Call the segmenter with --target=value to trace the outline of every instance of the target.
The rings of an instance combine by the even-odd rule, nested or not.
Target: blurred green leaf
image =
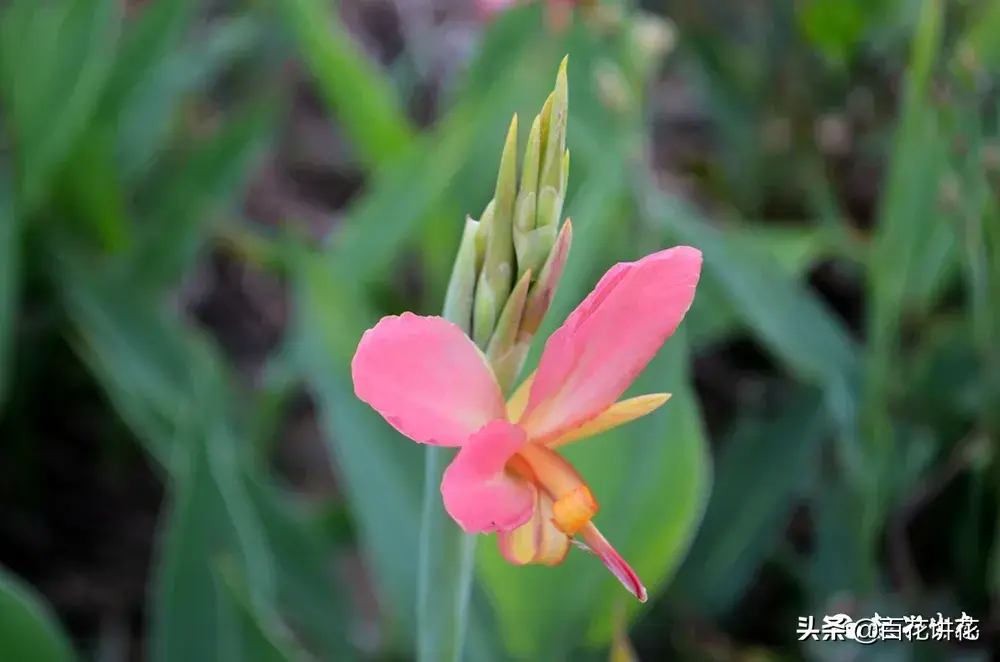
[[[166,513],[158,564],[149,649],[149,658],[155,662],[207,659],[246,659],[249,652],[238,625],[238,615],[232,613],[233,604],[220,593],[221,588],[215,580],[213,566],[228,555],[238,560],[240,569],[250,581],[254,600],[269,601],[272,584],[270,554],[252,506],[232,439],[228,439],[219,422],[212,423],[213,412],[194,410],[191,425],[179,428],[175,459],[171,463],[171,501]],[[209,403],[218,394],[205,394]],[[179,421],[185,412],[178,412]]]
[[[169,57],[176,56],[174,50],[195,13],[198,3],[193,0],[146,0],[136,16],[131,17],[124,31],[114,65],[110,72],[105,90],[100,103],[98,115],[104,122],[115,122],[120,118],[151,75],[155,74]]]
[[[275,614],[263,613],[261,608],[253,603],[247,584],[235,564],[225,558],[218,566],[217,570],[221,577],[221,582],[228,594],[229,600],[235,603],[239,625],[245,645],[243,655],[239,659],[248,662],[300,662],[307,658],[299,655],[301,647],[283,625]]]
[[[415,632],[416,574],[423,464],[420,447],[392,430],[376,412],[355,397],[348,374],[350,361],[364,330],[374,325],[377,317],[357,291],[357,282],[340,274],[340,264],[302,250],[289,255],[289,266],[293,275],[294,314],[289,336],[295,362],[310,383],[320,407],[320,423],[357,521],[363,547],[372,561],[379,594],[386,597],[396,624],[411,641]],[[489,662],[498,659],[499,646],[494,639],[481,594],[474,590],[468,625],[467,656],[474,662]]]
[[[734,242],[757,254],[758,259],[772,263],[787,277],[801,281],[812,267],[821,260],[831,256],[835,251],[835,242],[828,229],[820,227],[768,227],[746,226],[728,231]],[[715,279],[707,279],[700,283],[697,297],[687,317],[689,333],[693,343],[699,347],[721,341],[738,329],[741,318],[729,301],[726,292]]]
[[[69,641],[61,629],[52,610],[37,591],[0,565],[0,660],[30,660],[34,662],[70,662],[77,659]]]
[[[0,19],[0,89],[16,147],[22,212],[27,214],[46,191],[50,177],[88,127],[97,108],[105,83],[113,65],[124,6],[120,0],[89,0],[39,4],[33,0],[16,0],[3,9]]]
[[[310,647],[321,653],[320,659],[346,661],[355,657],[349,644],[351,619],[348,596],[339,595],[330,572],[330,551],[313,523],[294,510],[292,499],[281,494],[277,488],[260,481],[250,484],[250,492],[277,563],[275,583],[279,602],[290,624]]]
[[[790,519],[799,499],[807,495],[807,489],[815,479],[821,445],[828,434],[828,419],[817,391],[809,390],[794,395],[782,408],[788,413],[768,420],[739,419],[730,438],[723,442],[717,465],[715,485],[703,523],[668,595],[687,609],[694,606],[706,616],[720,617],[739,600],[760,567],[783,539]]]
[[[924,313],[930,301],[914,301],[911,282],[919,272],[928,270],[927,255],[954,243],[954,233],[949,224],[936,222],[940,171],[945,162],[946,147],[929,94],[943,31],[943,5],[941,0],[922,0],[920,18],[911,45],[899,121],[893,141],[886,186],[883,193],[869,255],[867,335],[868,346],[861,427],[863,469],[860,473],[865,493],[864,509],[857,519],[870,556],[876,554],[880,512],[888,498],[881,476],[893,462],[894,433],[888,410],[901,324],[901,312],[912,307]]]
[[[802,31],[812,44],[828,58],[837,64],[846,65],[856,49],[857,43],[869,26],[874,8],[881,4],[875,0],[864,2],[860,0],[807,0],[797,4],[799,24]]]
[[[238,186],[242,185],[254,158],[259,156],[272,127],[275,113],[273,105],[266,103],[250,107],[235,117],[230,118],[210,137],[203,140],[160,180],[142,203],[142,226],[137,248],[129,257],[133,272],[140,281],[155,288],[174,286],[192,264],[199,251],[205,244],[215,214],[222,203],[232,200]]]
[[[974,57],[974,65],[986,71],[994,72],[1000,68],[1000,4],[993,2],[983,2],[981,12],[970,22],[969,28],[959,40],[955,52],[956,58],[961,58],[971,53]]]
[[[176,436],[176,420],[179,404],[188,401],[195,375],[202,375],[218,361],[197,337],[176,320],[157,310],[144,293],[126,285],[132,282],[130,275],[110,273],[68,251],[55,250],[53,256],[62,296],[77,335],[77,349],[83,360],[92,370],[120,416],[134,431],[146,450],[164,466],[168,466]]]
[[[14,202],[10,188],[10,183],[4,173],[0,173],[0,412],[7,398],[12,369],[13,346],[16,341],[17,319],[20,288],[21,251],[20,220],[14,208]]]
[[[312,73],[329,107],[352,138],[365,163],[373,169],[398,156],[412,142],[413,132],[404,109],[388,79],[357,45],[337,16],[329,10],[330,5],[319,0],[279,0],[280,13],[296,40],[299,52]]]
[[[118,129],[116,158],[126,182],[134,182],[147,175],[179,119],[191,94],[205,89],[239,57],[253,50],[265,32],[262,26],[250,16],[238,17],[216,21],[198,38],[193,37],[181,47],[170,51],[151,65],[132,93],[121,101],[126,104],[114,124]],[[179,30],[183,25],[148,26],[151,33],[155,27],[164,30]],[[167,16],[160,19],[181,22],[188,19],[186,12],[184,16]],[[164,35],[164,50],[172,43],[177,35]],[[142,35],[143,31],[136,27],[136,32]],[[172,0],[160,0],[160,5]]]
[[[125,196],[115,168],[112,135],[100,127],[94,126],[80,139],[62,167],[57,186],[59,197],[55,208],[75,225],[69,229],[76,231],[86,228],[94,233],[101,244],[108,250],[120,250],[126,247],[131,239],[131,232],[126,215]]]
[[[658,192],[646,173],[637,171],[634,178],[641,207],[653,226],[663,228],[673,240],[699,248],[704,254],[703,280],[712,279],[725,292],[730,304],[768,350],[800,379],[821,386],[829,409],[843,429],[853,431],[858,406],[857,391],[860,369],[858,353],[847,331],[822,302],[792,280],[784,277],[756,252],[747,249],[734,237],[719,231],[689,205],[674,197]]]

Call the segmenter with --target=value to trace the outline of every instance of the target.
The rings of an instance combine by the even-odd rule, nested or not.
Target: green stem
[[[456,449],[429,445],[425,454],[425,473],[419,548],[417,599],[417,662],[461,662],[465,638],[468,608],[474,574],[474,555],[476,536],[464,533],[444,510],[440,492],[440,486],[444,471],[455,455]],[[476,234],[478,223],[468,220],[453,267],[443,309],[442,316],[457,325],[470,336],[474,293],[477,275]]]
[[[463,532],[444,511],[439,488],[444,470],[453,458],[455,450],[444,447],[428,447],[425,456],[425,477],[419,559],[417,622],[417,662],[460,662],[463,654],[469,600],[474,574],[474,553],[477,537]]]

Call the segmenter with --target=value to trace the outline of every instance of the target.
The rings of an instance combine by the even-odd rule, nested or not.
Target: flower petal
[[[504,420],[495,420],[484,427],[469,439],[446,469],[442,478],[441,490],[446,511],[467,533],[487,532],[511,530],[522,525],[530,519],[535,507],[535,486],[504,471],[506,464],[528,441],[523,429]]]
[[[677,327],[692,303],[700,274],[702,255],[697,249],[682,246],[658,252],[633,263],[620,263],[608,271],[590,294],[547,341],[532,386],[527,406],[520,420],[533,441],[546,441],[586,422],[606,410],[621,396]]]
[[[362,337],[352,363],[352,372],[356,396],[379,412],[395,429],[416,442],[448,446],[460,446],[474,433],[492,420],[505,417],[505,407],[500,389],[483,355],[459,327],[440,317],[426,317],[405,313],[400,316],[384,317]]]
[[[636,574],[593,524],[589,523],[581,531],[579,535],[583,540],[585,544],[580,544],[577,540],[572,541],[583,549],[599,557],[606,566],[625,587],[642,602],[647,602],[647,592]]]
[[[602,413],[579,427],[572,428],[565,433],[546,442],[547,448],[556,448],[584,438],[591,437],[635,420],[650,413],[662,405],[670,398],[672,394],[649,394],[624,400],[616,403]]]
[[[515,529],[497,534],[497,543],[502,556],[514,565],[539,564],[550,566],[558,565],[566,558],[570,545],[570,538],[553,524],[553,503],[551,498],[541,490],[536,490],[534,514],[528,522]]]

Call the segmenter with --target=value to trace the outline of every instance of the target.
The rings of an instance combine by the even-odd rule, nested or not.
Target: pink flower
[[[485,356],[459,328],[441,317],[423,317],[408,313],[384,318],[362,337],[351,367],[357,396],[380,413],[395,429],[416,442],[461,448],[443,476],[441,488],[445,509],[465,532],[497,533],[499,549],[510,563],[555,565],[563,561],[572,541],[594,553],[639,600],[646,601],[646,591],[634,572],[591,522],[599,507],[586,482],[555,449],[566,444],[627,423],[658,408],[670,394],[655,394],[617,401],[678,326],[693,301],[702,261],[701,252],[691,247],[677,247],[610,268],[590,294],[547,341],[537,371],[522,384],[506,404]]]

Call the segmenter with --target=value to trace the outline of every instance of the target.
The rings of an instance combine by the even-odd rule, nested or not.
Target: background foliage
[[[570,214],[576,235],[569,265],[542,334],[550,333],[611,264],[677,243],[695,245],[706,256],[702,284],[688,319],[635,387],[675,393],[663,411],[568,451],[602,499],[601,525],[651,588],[651,605],[640,611],[594,559],[576,553],[560,568],[513,568],[482,543],[469,626],[468,660],[577,660],[626,654],[624,612],[640,660],[981,659],[997,633],[1000,562],[997,494],[1000,385],[1000,124],[995,75],[1000,69],[1000,4],[986,0],[820,0],[605,2],[558,34],[548,28],[540,6],[522,6],[483,25],[462,2],[204,2],[197,0],[8,0],[0,12],[0,660],[412,660],[422,457],[354,396],[347,367],[361,333],[384,313],[438,311],[465,214],[478,215],[489,198],[508,117],[537,113],[563,54],[570,53]],[[796,641],[796,617],[841,612],[862,616],[967,612],[980,620],[981,642],[870,646]],[[670,55],[656,49],[656,16],[674,21]]]

